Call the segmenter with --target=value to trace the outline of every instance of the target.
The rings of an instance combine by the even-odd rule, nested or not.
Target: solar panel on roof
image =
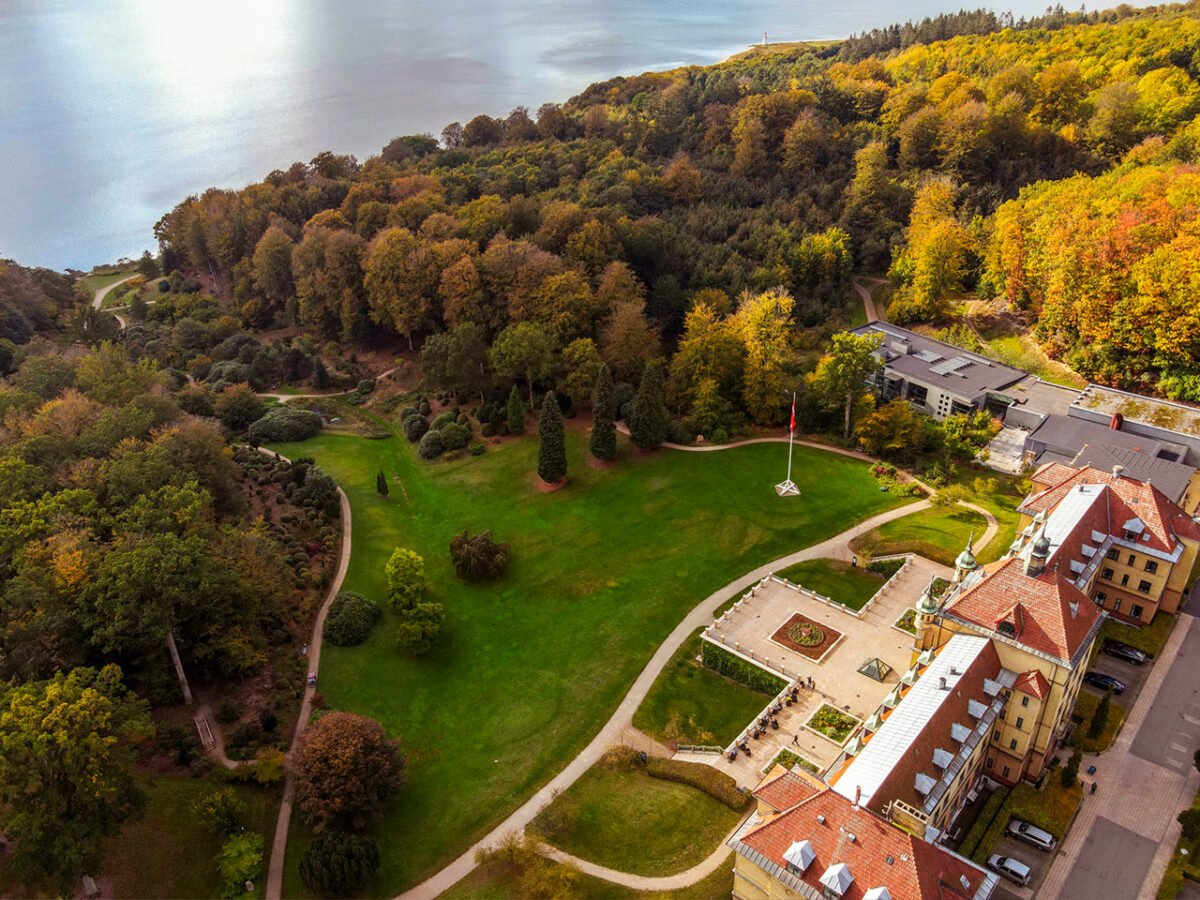
[[[944,358],[941,355],[928,350],[919,350],[912,355],[928,363],[935,363]]]
[[[944,375],[955,373],[959,370],[971,364],[970,360],[960,356],[935,364],[930,370],[931,374]]]

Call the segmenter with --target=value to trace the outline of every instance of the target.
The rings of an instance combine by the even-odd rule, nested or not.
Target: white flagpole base
[[[775,486],[776,491],[779,496],[799,496],[801,493],[798,487],[789,479]]]

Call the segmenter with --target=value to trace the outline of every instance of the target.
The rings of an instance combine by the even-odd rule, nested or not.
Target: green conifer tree
[[[666,406],[664,396],[664,375],[661,361],[656,360],[647,365],[633,403],[633,408],[629,418],[629,424],[631,440],[638,448],[649,449],[659,447],[666,439],[670,414]]]
[[[544,399],[538,421],[539,442],[538,457],[538,474],[546,483],[555,483],[566,477],[567,467],[563,421],[554,392],[549,392]]]
[[[510,434],[520,434],[524,433],[525,409],[524,404],[515,384],[508,398],[507,411]]]
[[[1092,717],[1087,733],[1088,739],[1097,739],[1102,735],[1106,727],[1110,712],[1112,690],[1108,690],[1102,697]]]
[[[389,495],[389,490],[385,474],[382,469],[377,473],[377,490],[380,495],[386,499]]]
[[[617,447],[614,421],[615,417],[615,402],[613,381],[607,365],[601,365],[592,397],[594,416],[594,423],[589,442],[589,449],[593,457],[600,460],[610,460],[615,457]]]

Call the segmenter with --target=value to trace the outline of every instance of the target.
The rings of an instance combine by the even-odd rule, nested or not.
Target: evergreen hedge
[[[786,681],[731,653],[706,640],[701,642],[701,658],[704,666],[752,689],[770,695],[776,695],[788,685]]]
[[[736,783],[732,777],[708,765],[652,756],[646,763],[646,773],[652,777],[688,785],[702,791],[733,810],[740,812],[745,810],[753,800],[752,796],[739,790]]]

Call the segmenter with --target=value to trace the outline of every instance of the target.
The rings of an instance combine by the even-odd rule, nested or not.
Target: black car
[[[1136,665],[1144,664],[1148,656],[1143,652],[1123,642],[1107,639],[1102,648],[1102,652],[1114,657],[1121,659]]]
[[[1102,673],[1094,671],[1087,671],[1083,677],[1084,682],[1105,691],[1110,690],[1119,695],[1124,692],[1126,685],[1118,679],[1112,676]]]

